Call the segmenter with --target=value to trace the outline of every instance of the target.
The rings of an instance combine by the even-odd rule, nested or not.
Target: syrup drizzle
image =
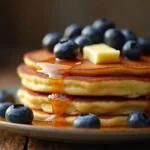
[[[71,96],[67,95],[57,94],[52,94],[50,95],[49,96],[50,102],[52,106],[53,112],[56,114],[63,115],[65,113],[68,106],[69,105],[70,105],[72,99]]]
[[[49,79],[52,86],[52,93],[49,97],[51,105],[52,105],[53,113],[61,115],[65,113],[66,111],[67,106],[69,105],[72,98],[70,97],[72,96],[64,95],[64,78],[67,76],[71,75],[72,69],[74,67],[81,64],[81,58],[76,59],[78,60],[70,61],[65,61],[56,59],[54,55],[52,55],[52,57],[46,60],[42,60],[41,62],[37,63],[38,70],[37,70],[38,72],[43,73],[49,76]]]
[[[77,60],[73,61],[65,61],[59,60],[54,57],[49,58],[51,59],[44,60],[41,62],[37,63],[38,70],[37,71],[41,73],[43,73],[49,76],[50,81],[52,86],[52,93],[56,93],[63,94],[64,92],[64,78],[67,76],[71,75],[72,68],[76,66],[81,64],[81,62],[79,58]]]
[[[61,61],[56,59],[54,55],[50,55],[52,56],[48,59],[43,60],[37,64],[38,68],[38,70],[37,71],[45,74],[49,76],[49,79],[52,86],[52,93],[54,94],[49,95],[49,99],[53,110],[53,113],[57,115],[50,121],[59,122],[65,122],[63,121],[62,120],[60,116],[59,118],[59,115],[63,115],[66,113],[68,105],[70,105],[72,98],[71,96],[66,95],[62,94],[64,93],[64,78],[72,74],[72,68],[76,66],[81,64],[81,58],[73,61]],[[149,104],[148,102],[146,110],[149,110],[150,106],[150,102]]]

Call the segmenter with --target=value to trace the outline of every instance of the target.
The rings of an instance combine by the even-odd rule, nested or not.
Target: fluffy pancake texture
[[[55,117],[57,117],[56,120],[60,121],[62,123],[67,123],[71,125],[72,125],[74,120],[75,120],[76,116],[58,116],[58,117],[54,114],[52,114],[46,113],[42,111],[36,110],[33,109],[33,113],[34,117],[35,120],[46,121],[51,121],[51,120],[53,121]],[[101,122],[101,126],[109,127],[116,126],[126,126],[127,124],[127,117],[126,115],[123,115],[119,116],[99,116]]]
[[[127,125],[127,118],[130,113],[135,110],[139,110],[144,111],[148,113],[150,112],[150,97],[148,97],[150,94],[150,56],[142,56],[140,61],[131,61],[121,57],[121,62],[114,64],[94,64],[89,61],[85,59],[81,59],[78,65],[70,66],[68,67],[72,67],[67,75],[61,74],[61,78],[55,78],[50,77],[45,73],[41,73],[37,71],[39,62],[50,62],[52,63],[49,71],[57,70],[58,74],[61,73],[59,69],[56,68],[56,64],[60,66],[61,62],[55,61],[55,56],[51,53],[46,50],[39,50],[35,51],[31,51],[24,55],[24,64],[19,65],[17,69],[17,73],[21,79],[22,87],[18,90],[17,94],[20,100],[20,102],[29,107],[33,110],[34,118],[35,120],[48,121],[56,121],[65,122],[71,125],[78,114],[82,114],[89,113],[93,113],[99,116],[101,122],[101,126],[123,126]],[[53,94],[60,94],[70,96],[71,98],[65,106],[65,101],[60,103],[53,103]],[[55,105],[62,110],[61,114],[56,113]],[[54,60],[55,65],[50,60]],[[42,72],[43,70],[45,69],[41,68]]]
[[[63,85],[57,84],[55,84],[55,88],[58,89],[58,94],[59,92],[61,93],[62,92],[60,88],[62,85],[64,89],[63,94],[76,95],[99,96],[120,96],[134,98],[141,96],[146,96],[150,94],[150,77],[142,78],[144,77],[138,76],[100,76],[96,77],[78,76],[66,76],[63,81]],[[53,84],[52,84],[50,79],[47,75],[40,73],[39,73],[35,70],[37,69],[31,68],[23,64],[18,67],[17,71],[21,79],[22,85],[34,91],[45,92],[53,92],[52,89]]]
[[[58,116],[54,114],[52,114],[46,113],[38,110],[34,110],[33,108],[33,112],[34,118],[35,120],[50,121],[55,121],[53,120],[57,121],[61,123],[64,122],[62,123],[67,123],[71,125],[72,125],[74,120],[75,120],[76,116]],[[101,122],[101,126],[107,127],[122,126],[127,126],[127,120],[128,116],[126,115],[119,115],[117,116],[99,116],[99,118]],[[149,117],[150,119],[150,115],[148,115]],[[56,116],[56,120],[55,118]]]
[[[85,75],[98,75],[117,74],[130,74],[139,75],[144,74],[142,75],[149,74],[150,76],[150,56],[142,56],[140,61],[134,61],[128,60],[122,57],[120,63],[112,64],[94,64],[91,62],[87,60],[82,60],[80,65],[73,67],[71,72],[72,74]],[[33,51],[29,52],[24,55],[24,61],[26,64],[27,65],[32,67],[37,68],[37,62],[40,62],[45,61],[54,57],[55,56],[46,50],[36,50],[38,51]]]
[[[109,114],[114,115],[114,114],[118,115],[123,114],[129,114],[133,111],[138,109],[139,110],[150,112],[150,98],[147,98],[147,99],[144,97],[135,99],[131,99],[112,97],[86,97],[72,96],[72,99],[69,104],[66,108],[64,114],[72,115],[76,115],[84,113],[92,113],[100,115],[103,114]],[[48,113],[55,113],[53,110],[51,103],[51,99],[49,97],[48,99],[48,94],[39,93],[31,91],[23,87],[19,89],[17,94],[20,100],[20,102],[33,109],[38,109]],[[60,107],[63,107],[63,103],[61,105]]]

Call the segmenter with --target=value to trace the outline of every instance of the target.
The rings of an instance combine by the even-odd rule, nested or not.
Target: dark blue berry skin
[[[15,100],[14,96],[8,92],[4,90],[0,91],[0,103],[7,102],[12,102],[12,104]]]
[[[54,48],[54,53],[56,57],[56,58],[64,60],[69,60],[76,59],[77,56],[79,52],[79,49],[77,44],[71,40],[66,40],[68,41],[60,41]]]
[[[122,54],[127,58],[131,60],[139,60],[142,54],[141,48],[140,47],[136,41],[127,41],[124,45],[122,50]]]
[[[105,43],[110,46],[118,50],[121,50],[123,45],[124,45],[125,41],[125,39],[123,35],[119,29],[109,29],[105,32],[104,37],[104,43]]]
[[[131,30],[127,29],[122,29],[121,31],[124,36],[126,41],[132,40],[137,41],[137,37]]]
[[[102,32],[98,29],[96,29],[92,26],[85,26],[82,31],[82,35],[86,36],[92,39],[92,43],[95,44],[103,42],[103,36]]]
[[[45,35],[42,41],[42,47],[49,50],[51,52],[53,52],[53,49],[54,47],[59,41],[62,37],[59,33],[49,33]]]
[[[16,104],[12,105],[6,110],[5,117],[8,122],[16,123],[25,124],[31,124],[33,120],[33,113],[31,109],[21,104]]]
[[[0,117],[5,117],[5,113],[8,107],[12,105],[12,103],[10,102],[2,102],[4,103],[0,103]]]
[[[82,36],[78,36],[74,41],[78,46],[80,48],[80,52],[82,55],[82,50],[84,46],[91,45],[92,43],[92,41],[90,37],[85,36],[81,35]]]
[[[100,126],[101,124],[99,119],[98,116],[97,116],[93,114],[83,114],[85,115],[80,115],[77,117],[76,118],[74,121],[73,126],[76,128],[100,128]]]
[[[69,25],[65,30],[64,33],[64,37],[69,38],[67,39],[71,39],[80,35],[82,30],[82,27],[76,24],[71,24],[73,25]]]
[[[116,27],[114,23],[111,21],[105,18],[100,19],[96,20],[93,24],[93,27],[100,30],[100,32],[101,30],[104,35],[105,31],[111,28],[115,28]]]
[[[149,55],[150,53],[150,41],[147,39],[140,37],[142,38],[138,38],[138,43],[140,46],[142,50],[142,54],[145,55]]]
[[[141,111],[136,111],[132,112],[128,117],[128,121],[127,119],[128,125],[130,128],[143,128],[148,126],[149,124],[149,122],[148,117],[146,113]]]

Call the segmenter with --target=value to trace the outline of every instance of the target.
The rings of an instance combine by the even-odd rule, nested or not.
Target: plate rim
[[[29,130],[43,131],[56,132],[60,132],[64,133],[63,132],[67,133],[84,134],[82,133],[87,134],[92,134],[96,135],[95,134],[99,135],[104,134],[109,134],[107,135],[111,134],[111,135],[113,134],[118,135],[125,134],[129,135],[130,134],[135,134],[139,133],[142,134],[146,134],[150,135],[150,128],[145,128],[144,130],[139,128],[137,129],[136,130],[131,128],[130,130],[118,130],[120,131],[115,130],[109,131],[97,129],[90,129],[86,128],[88,129],[80,128],[82,129],[76,128],[78,129],[74,128],[59,128],[47,127],[35,125],[21,124],[8,122],[2,121],[0,121],[0,127],[5,127],[3,128],[7,127],[6,128],[8,127],[15,128],[15,127],[21,129],[21,128]]]

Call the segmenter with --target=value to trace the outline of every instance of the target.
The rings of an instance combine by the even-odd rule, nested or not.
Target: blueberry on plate
[[[134,34],[131,30],[127,29],[122,29],[121,32],[124,36],[126,41],[131,40],[132,40],[136,41],[137,39],[137,35],[136,37],[135,32]]]
[[[129,115],[127,120],[128,124],[129,127],[132,128],[143,128],[148,126],[149,124],[148,117],[146,113],[141,111],[135,111],[133,112]]]
[[[8,122],[16,123],[25,124],[31,124],[33,120],[33,113],[31,109],[21,104],[16,104],[12,105],[6,110],[5,117]]]
[[[138,39],[138,43],[140,46],[142,50],[142,54],[145,55],[149,55],[150,53],[150,41],[147,39],[141,37],[139,38]]]
[[[0,103],[0,117],[5,117],[5,113],[8,107],[12,105],[12,103],[10,102],[2,102],[4,103]]]
[[[97,29],[92,26],[85,26],[82,31],[82,35],[89,37],[92,39],[93,44],[100,43],[103,41],[103,32],[102,34],[101,30]]]
[[[76,24],[71,24],[73,25],[69,25],[65,30],[64,33],[64,37],[68,38],[69,39],[79,36],[81,34],[82,28],[81,26]]]
[[[79,47],[80,49],[81,55],[82,53],[82,51],[83,47],[87,45],[91,45],[92,43],[92,41],[90,37],[81,35],[77,37],[74,41]]]
[[[42,41],[42,47],[49,50],[51,52],[53,52],[53,49],[54,47],[59,41],[62,37],[59,33],[49,33],[45,35]]]
[[[66,60],[70,59],[68,60],[72,59],[70,60],[76,59],[77,55],[78,55],[79,51],[78,45],[71,40],[68,40],[64,41],[60,41],[54,48],[54,53],[56,57],[57,58],[62,60]]]
[[[105,18],[100,19],[96,20],[93,24],[93,27],[102,31],[103,35],[105,32],[105,31],[111,28],[115,28],[116,27],[114,23],[112,21]]]
[[[140,47],[136,41],[134,41],[130,40],[132,41],[127,41],[124,45],[122,51],[123,55],[127,58],[131,60],[136,60],[140,59],[140,58],[142,54],[141,48]]]
[[[15,100],[14,96],[5,90],[1,90],[3,91],[0,91],[0,103],[7,102],[12,102],[12,104]]]
[[[100,128],[100,123],[101,125],[99,117],[94,114],[83,114],[78,116],[77,116],[73,123],[73,126],[76,128]]]
[[[123,35],[119,29],[109,29],[105,32],[104,37],[104,43],[105,43],[110,46],[118,50],[121,50],[124,43],[125,43],[125,39]]]

